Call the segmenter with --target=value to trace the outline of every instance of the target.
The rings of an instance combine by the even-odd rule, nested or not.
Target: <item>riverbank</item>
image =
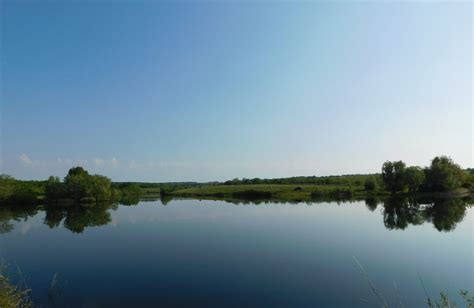
[[[250,184],[248,185],[218,185],[200,186],[173,191],[166,194],[172,197],[177,197],[207,199],[252,200],[264,199],[282,201],[309,201],[321,199],[341,200],[352,199],[379,198],[392,196],[386,191],[381,190],[369,191],[365,190],[363,186],[333,185],[301,185],[279,184],[274,185],[262,184]],[[410,194],[406,192],[400,192],[394,195],[402,197],[410,196],[419,197],[454,198],[463,197],[467,197],[471,195],[469,190],[461,188],[454,191],[441,193],[422,193]]]

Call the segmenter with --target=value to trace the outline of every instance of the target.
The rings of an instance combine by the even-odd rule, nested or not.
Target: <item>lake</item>
[[[372,281],[388,303],[395,306],[401,301],[407,307],[421,307],[426,299],[424,287],[430,296],[438,298],[440,291],[446,291],[454,301],[462,302],[457,294],[462,289],[474,291],[474,261],[473,209],[460,201],[449,204],[419,204],[373,201],[303,203],[289,204],[268,202],[235,204],[223,201],[175,200],[164,204],[158,200],[131,205],[105,205],[81,210],[43,209],[0,210],[0,257],[11,264],[14,272],[17,266],[30,289],[33,301],[46,307],[61,306],[87,307],[186,306],[269,306],[380,307],[380,303],[372,292],[368,279]]]

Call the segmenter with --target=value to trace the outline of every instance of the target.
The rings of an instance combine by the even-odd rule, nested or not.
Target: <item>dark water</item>
[[[174,200],[164,206],[160,201],[140,203],[134,206],[103,206],[91,209],[73,210],[47,210],[27,209],[14,211],[4,208],[0,210],[0,257],[19,266],[36,303],[47,307],[188,306],[274,306],[374,307],[380,306],[367,281],[355,265],[357,258],[386,301],[395,306],[401,301],[407,307],[422,307],[426,298],[420,278],[431,297],[443,290],[456,300],[460,289],[474,291],[473,226],[473,209],[460,200],[425,204],[391,201],[377,204],[374,200],[341,203],[291,204],[233,204],[220,201]],[[52,292],[48,291],[55,273],[59,279]]]

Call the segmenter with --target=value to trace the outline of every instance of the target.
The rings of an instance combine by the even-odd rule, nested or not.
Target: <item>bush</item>
[[[28,296],[29,290],[23,290],[22,288],[12,285],[5,273],[5,266],[2,265],[2,267],[0,270],[0,307],[5,308],[25,308],[33,306]]]
[[[419,167],[411,166],[413,167],[410,167],[406,168],[404,178],[405,178],[405,182],[408,186],[410,192],[412,193],[417,192],[422,184],[424,183],[425,179],[425,174],[423,170]]]
[[[366,179],[364,185],[364,189],[367,191],[372,191],[376,190],[376,183],[375,179],[374,179],[370,177]]]

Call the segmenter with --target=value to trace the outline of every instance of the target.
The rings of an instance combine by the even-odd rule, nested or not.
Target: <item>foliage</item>
[[[462,187],[466,188],[470,188],[474,182],[473,176],[471,172],[465,172],[449,158],[445,156],[440,156],[433,159],[430,167],[423,169],[419,167],[413,166],[406,168],[405,163],[401,161],[392,162],[388,161],[383,164],[382,171],[382,178],[386,189],[393,194],[402,191],[407,187],[412,194],[419,191],[430,192],[440,192],[453,191],[458,188]]]
[[[56,177],[50,177],[47,181],[45,187],[45,195],[48,200],[57,203],[61,199],[73,199],[75,203],[83,202],[96,202],[103,201],[120,200],[123,198],[129,198],[132,196],[137,198],[140,194],[140,188],[136,185],[130,184],[122,185],[119,187],[113,187],[110,179],[101,175],[91,175],[83,167],[74,167],[70,169],[63,182],[62,182]]]
[[[375,179],[373,177],[369,177],[365,179],[364,185],[364,189],[367,191],[375,191],[377,187],[377,185]]]
[[[91,194],[96,200],[97,201],[102,201],[111,200],[112,192],[111,184],[111,180],[108,178],[104,176],[100,175],[93,175],[90,180],[91,180]]]
[[[28,296],[29,291],[28,289],[24,289],[18,286],[13,285],[8,278],[5,273],[5,265],[0,270],[0,307],[5,308],[27,308],[33,306]]]
[[[464,174],[461,168],[456,164],[448,157],[444,156],[440,156],[433,159],[430,167],[426,171],[426,183],[428,188],[432,191],[447,191],[452,190],[461,186],[463,182],[464,178]]]
[[[456,303],[449,298],[448,295],[444,292],[440,292],[440,299],[438,300],[434,300],[430,298],[427,299],[427,303],[428,307],[433,308],[452,308],[457,307]],[[465,307],[470,308],[474,308],[474,297],[470,295],[468,291],[464,290],[462,290],[459,294],[463,299],[465,303]]]
[[[404,177],[405,182],[410,192],[413,193],[417,192],[419,188],[425,181],[425,174],[423,170],[419,167],[413,166],[409,166],[411,167],[406,168],[405,172]]]
[[[344,175],[322,176],[301,176],[284,178],[264,179],[257,178],[251,179],[247,179],[245,178],[241,179],[235,178],[231,180],[226,181],[223,183],[217,183],[217,185],[221,184],[228,185],[256,185],[260,184],[287,185],[291,184],[298,185],[333,185],[356,186],[362,186],[367,178],[376,178],[380,175],[369,174],[365,175],[359,174],[355,174],[353,175]]]
[[[401,161],[396,161],[392,162],[388,161],[383,164],[382,169],[382,179],[387,190],[393,193],[404,190],[405,185],[405,175],[404,177],[405,169],[405,163]]]
[[[45,195],[50,199],[55,200],[60,198],[65,195],[65,189],[64,185],[62,185],[61,181],[58,177],[50,176],[47,181],[46,183],[45,190]]]
[[[7,175],[0,175],[0,203],[8,203],[12,204],[14,203],[24,205],[29,205],[34,204],[39,196],[43,193],[44,189],[44,183],[40,181],[21,181]]]
[[[356,197],[366,197],[370,195],[382,195],[387,194],[383,189],[394,194],[403,192],[408,188],[409,192],[413,194],[419,192],[431,193],[457,190],[458,193],[474,192],[474,169],[463,170],[449,158],[444,155],[433,159],[430,167],[423,169],[414,166],[406,167],[403,161],[384,162],[381,174],[325,176],[302,176],[285,178],[267,179],[254,178],[250,179],[234,179],[222,183],[218,182],[201,183],[189,182],[150,183],[136,182],[121,182],[113,183],[107,177],[100,175],[91,175],[83,167],[74,167],[70,169],[63,181],[56,177],[51,176],[45,181],[23,181],[17,180],[7,175],[0,175],[0,204],[33,205],[45,198],[45,202],[62,206],[69,206],[83,202],[119,201],[125,204],[137,204],[140,197],[147,197],[163,199],[167,196],[198,197],[218,197],[235,198],[243,191],[271,192],[271,198],[290,201],[309,200],[321,198],[338,200]],[[236,196],[232,196],[234,192],[238,192]]]
[[[92,196],[92,179],[88,172],[81,167],[74,167],[69,170],[67,175],[64,179],[65,190],[67,193],[66,197],[70,197],[78,202],[83,198]],[[51,199],[50,196],[45,196],[49,199]]]

